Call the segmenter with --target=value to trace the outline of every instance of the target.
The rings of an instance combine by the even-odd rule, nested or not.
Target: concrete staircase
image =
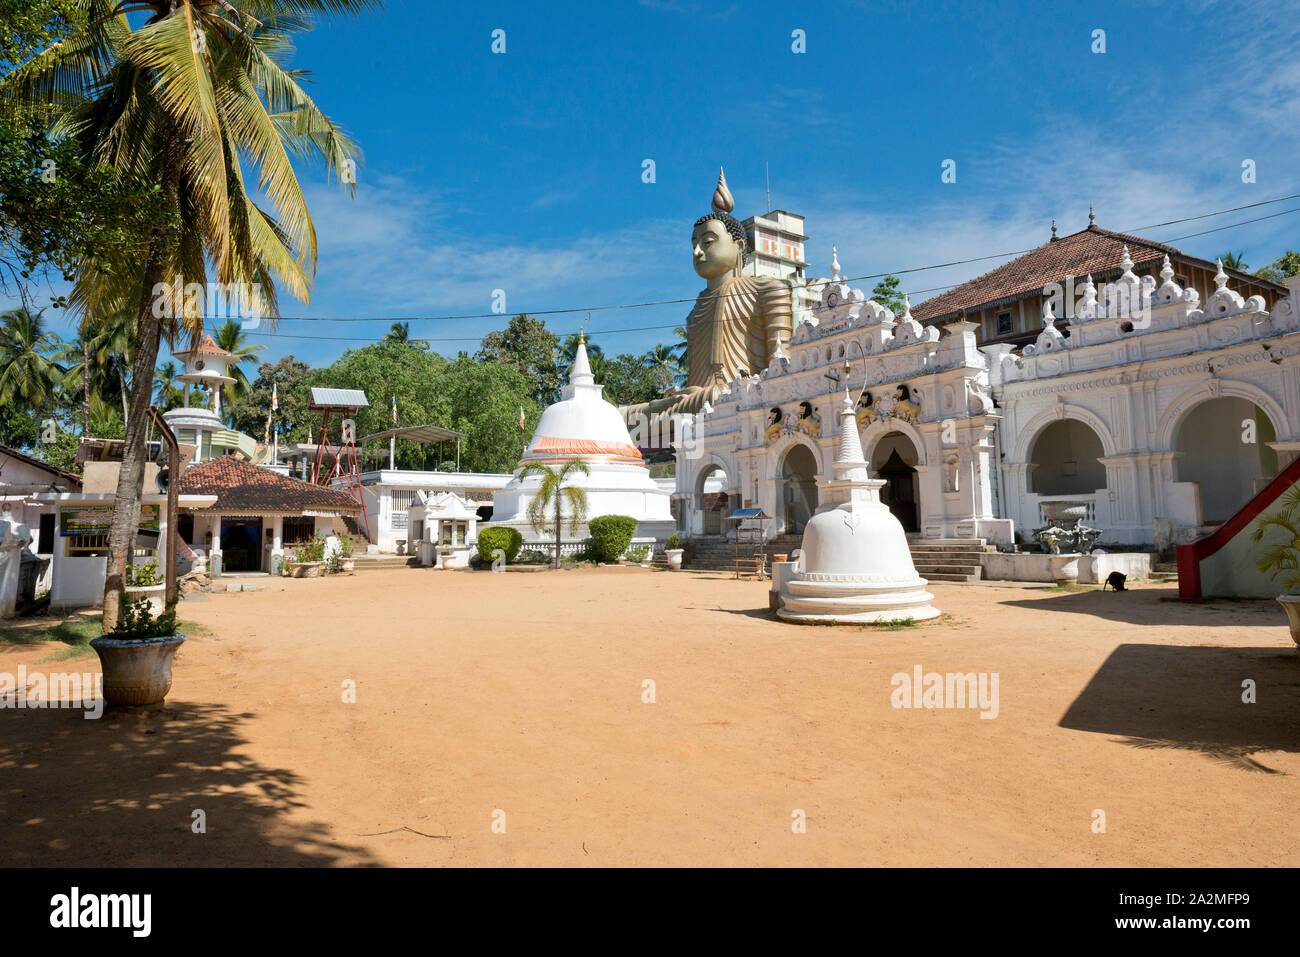
[[[420,567],[418,556],[378,555],[359,554],[354,556],[356,571],[412,567]]]
[[[697,538],[690,541],[694,548],[694,556],[689,560],[683,562],[683,569],[734,572],[736,567],[736,546],[734,542],[718,538]],[[773,555],[782,553],[789,554],[800,546],[802,536],[797,534],[789,535],[783,534],[773,538],[763,545],[770,565]],[[752,551],[753,546],[749,545],[742,548]]]
[[[947,539],[943,540],[908,541],[917,573],[928,581],[941,582],[968,583],[980,581],[982,576],[980,554],[997,550],[982,539]],[[682,567],[698,570],[735,571],[735,544],[721,539],[694,539],[695,555]],[[767,542],[764,549],[770,563],[773,555],[780,553],[790,554],[801,546],[802,535],[783,534]]]
[[[928,581],[937,582],[971,583],[980,581],[982,576],[981,554],[996,551],[994,546],[987,545],[983,539],[947,539],[943,540],[908,541],[917,573]]]

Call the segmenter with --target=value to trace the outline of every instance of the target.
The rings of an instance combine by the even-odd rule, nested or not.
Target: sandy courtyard
[[[182,603],[181,616],[212,629],[182,646],[165,708],[89,722],[76,710],[10,710],[0,715],[0,862],[37,865],[1300,865],[1300,663],[1279,609],[1272,603],[1177,604],[1172,586],[1146,585],[1124,594],[1059,592],[1041,587],[933,586],[942,621],[904,629],[794,626],[766,617],[767,584],[710,575],[639,569],[594,569],[525,575],[393,569],[328,580],[262,580],[259,591]],[[975,709],[894,708],[892,676],[925,671],[998,673],[998,714],[989,721]],[[0,646],[0,670],[99,670],[95,657],[48,663],[50,645]],[[1243,680],[1256,682],[1258,703],[1242,703]],[[192,831],[195,810],[205,813],[206,834]],[[791,830],[798,811],[806,817],[806,834]],[[355,682],[355,703],[344,702],[346,682]]]

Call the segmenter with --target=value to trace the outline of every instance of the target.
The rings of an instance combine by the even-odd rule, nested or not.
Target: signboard
[[[80,508],[65,509],[60,512],[60,535],[64,537],[97,534],[107,534],[110,528],[113,509],[111,505],[99,505]],[[157,533],[160,529],[160,506],[156,504],[141,505],[140,519],[138,527],[139,531]]]

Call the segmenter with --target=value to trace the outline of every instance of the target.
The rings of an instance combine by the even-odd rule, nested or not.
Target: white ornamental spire
[[[590,366],[586,348],[584,334],[580,332],[579,341],[569,378],[569,385],[594,385],[594,379]]]
[[[837,254],[837,247],[833,246],[832,251],[832,261],[831,265],[832,279],[837,282],[839,282],[841,274],[841,269]]]
[[[844,397],[840,412],[840,438],[833,467],[837,480],[868,481],[867,467],[858,431],[854,407],[846,385]]]

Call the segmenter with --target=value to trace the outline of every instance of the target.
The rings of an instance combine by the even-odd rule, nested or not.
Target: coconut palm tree
[[[227,413],[228,424],[233,424],[233,419],[230,412],[237,400],[247,394],[250,384],[246,374],[242,367],[244,363],[257,364],[257,354],[267,347],[262,343],[248,343],[248,337],[241,322],[229,318],[218,330],[214,338],[218,346],[231,354],[231,358],[228,373],[235,381],[227,385],[224,390],[226,401],[222,404]]]
[[[154,404],[164,411],[177,408],[181,405],[183,398],[183,392],[176,384],[176,377],[179,373],[175,361],[169,361],[158,366],[155,372],[154,397]]]
[[[122,419],[126,418],[126,384],[129,378],[134,347],[135,314],[129,310],[121,310],[116,313],[86,318],[81,325],[76,339],[65,343],[57,355],[58,360],[68,368],[68,390],[80,398],[83,410],[83,435],[93,434],[91,400],[101,400],[105,403],[120,404]]]
[[[560,551],[563,520],[563,505],[567,502],[569,506],[569,523],[571,533],[576,533],[585,519],[587,508],[587,499],[585,489],[567,483],[575,474],[590,475],[590,470],[585,462],[577,458],[571,458],[557,468],[534,462],[527,463],[519,473],[519,482],[534,474],[541,476],[541,483],[534,497],[529,503],[526,514],[535,532],[539,534],[547,523],[548,510],[553,517],[556,547],[554,563],[556,568],[560,568]]]
[[[646,355],[645,359],[654,369],[657,384],[661,390],[665,389],[676,382],[680,370],[675,347],[661,344],[653,347]]]
[[[63,344],[59,337],[45,328],[41,311],[33,313],[21,307],[0,314],[0,404],[14,404],[37,418],[52,406],[58,393],[66,385],[67,371],[52,358],[58,354]]]
[[[45,111],[62,107],[53,132],[71,136],[88,162],[109,166],[124,188],[154,188],[175,220],[161,225],[139,249],[105,249],[100,258],[83,262],[75,273],[69,302],[86,317],[132,308],[137,318],[126,436],[110,531],[103,620],[108,630],[120,619],[123,578],[138,520],[152,382],[161,337],[201,333],[202,310],[187,290],[206,287],[210,265],[214,280],[270,319],[276,316],[279,286],[306,302],[316,262],[316,233],[290,156],[321,158],[344,185],[355,184],[355,146],[318,108],[299,83],[301,71],[287,69],[292,34],[310,29],[315,13],[349,13],[380,6],[377,0],[70,0],[88,25],[12,70],[0,85],[0,99]],[[148,14],[134,30],[126,14]],[[274,207],[274,215],[257,204],[260,195]]]
[[[400,343],[409,343],[409,322],[394,322],[391,326],[389,332],[385,334],[384,341],[390,341]]]
[[[1228,269],[1232,269],[1243,272],[1249,272],[1249,266],[1245,263],[1242,253],[1229,251],[1224,253],[1219,257],[1222,261],[1223,266]]]
[[[1293,487],[1279,498],[1280,508],[1277,512],[1260,516],[1256,521],[1252,536],[1254,544],[1263,544],[1267,533],[1273,530],[1281,531],[1282,535],[1280,539],[1275,538],[1256,558],[1256,569],[1262,575],[1267,574],[1276,579],[1281,576],[1283,586],[1295,593],[1300,591],[1300,487]]]

